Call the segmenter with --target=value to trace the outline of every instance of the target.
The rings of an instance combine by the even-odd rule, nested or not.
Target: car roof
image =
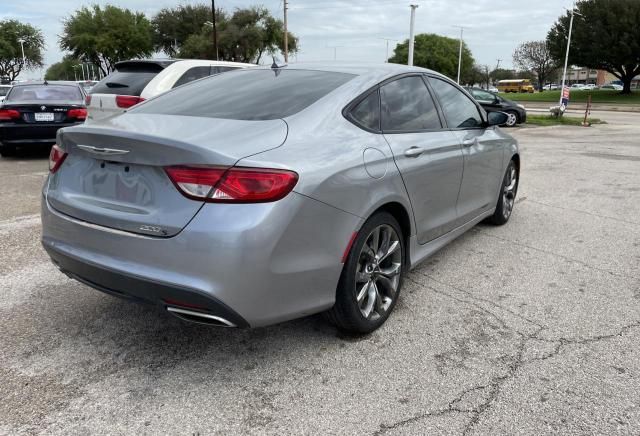
[[[348,62],[305,62],[303,63],[293,63],[286,65],[279,66],[279,68],[293,70],[323,71],[350,74],[363,77],[362,78],[383,80],[384,78],[405,73],[417,72],[420,73],[430,73],[440,77],[444,77],[440,73],[420,67],[403,65],[392,63]],[[273,68],[270,66],[260,66],[259,69],[268,69]]]

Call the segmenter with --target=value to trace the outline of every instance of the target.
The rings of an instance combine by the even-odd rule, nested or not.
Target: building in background
[[[607,71],[591,69],[584,67],[578,67],[572,66],[567,72],[566,84],[570,86],[576,83],[583,84],[593,84],[600,86],[611,83],[617,83],[622,84],[619,79]],[[640,76],[636,76],[631,85],[632,89],[636,89],[640,88]],[[562,71],[560,71],[558,75],[557,83],[561,83],[562,79]]]

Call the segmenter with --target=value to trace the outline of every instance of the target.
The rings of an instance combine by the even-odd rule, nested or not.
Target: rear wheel
[[[518,171],[515,162],[511,160],[506,170],[501,189],[500,195],[494,214],[486,221],[495,225],[504,225],[509,219],[513,210],[518,187]]]
[[[389,316],[397,301],[402,283],[402,275],[405,258],[405,250],[402,233],[399,224],[392,215],[386,212],[381,212],[371,217],[360,230],[348,256],[340,278],[336,294],[336,302],[333,308],[327,312],[327,318],[341,330],[353,333],[370,333],[382,325]]]

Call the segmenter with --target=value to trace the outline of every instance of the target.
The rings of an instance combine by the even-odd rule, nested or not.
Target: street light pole
[[[455,27],[459,27],[460,29],[459,53],[458,65],[457,78],[457,82],[459,85],[460,81],[461,72],[462,58],[463,38],[463,33],[464,27],[462,26],[453,26]]]
[[[213,38],[214,50],[215,52],[216,60],[219,60],[219,56],[217,38],[216,21],[216,17],[215,0],[212,0],[212,16]]]
[[[413,67],[414,49],[414,29],[415,15],[415,11],[418,6],[417,4],[411,4],[410,30],[409,40],[408,65]]]
[[[397,40],[389,38],[378,38],[386,41],[386,52],[385,63],[388,63],[389,55],[388,57],[389,49],[389,41],[393,41],[396,42]]]
[[[19,38],[18,41],[21,45],[22,54],[23,64],[23,68],[25,68],[26,64],[26,59],[24,49],[25,38]]]
[[[564,94],[565,82],[569,56],[571,39],[575,10],[575,1],[572,6],[571,13],[569,30],[567,42],[567,47],[565,57],[564,67],[563,72],[561,84],[561,88],[559,105],[562,106],[563,94]]]
[[[288,25],[287,18],[288,6],[288,2],[287,0],[283,0],[283,7],[284,19],[283,23],[284,27],[284,61],[286,65],[288,62]]]

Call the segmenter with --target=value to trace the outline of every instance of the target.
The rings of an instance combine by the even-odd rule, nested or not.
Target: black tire
[[[17,152],[15,147],[14,146],[0,145],[0,156],[5,157],[12,157],[16,156]]]
[[[341,330],[348,333],[365,334],[372,332],[381,326],[388,318],[398,300],[402,285],[406,259],[406,249],[402,232],[397,220],[390,214],[386,212],[379,212],[368,219],[359,231],[345,262],[336,292],[336,301],[334,307],[326,313],[326,318]],[[364,247],[366,242],[370,247],[374,237],[374,232],[380,228],[378,240],[383,239],[389,233],[389,240],[386,251],[390,253],[380,262],[375,261],[377,269],[370,272],[366,269],[372,265],[363,265],[365,259],[373,259],[369,253],[374,251]],[[357,286],[357,280],[362,278],[365,274],[369,274],[369,283],[374,282],[373,291],[376,296],[372,305],[370,315],[365,318],[361,304],[371,301],[370,285],[363,281]],[[397,268],[398,273],[384,275],[383,271],[390,271]],[[363,295],[359,305],[358,301],[358,287]],[[397,285],[395,291],[390,291],[395,282]],[[379,253],[385,252],[381,245]],[[398,247],[392,251],[393,246]],[[395,231],[395,235],[389,229]]]
[[[494,214],[485,221],[494,225],[502,225],[507,223],[512,213],[519,183],[519,170],[514,160],[511,160],[505,172],[503,179],[497,204]],[[515,181],[511,178],[515,175]]]

